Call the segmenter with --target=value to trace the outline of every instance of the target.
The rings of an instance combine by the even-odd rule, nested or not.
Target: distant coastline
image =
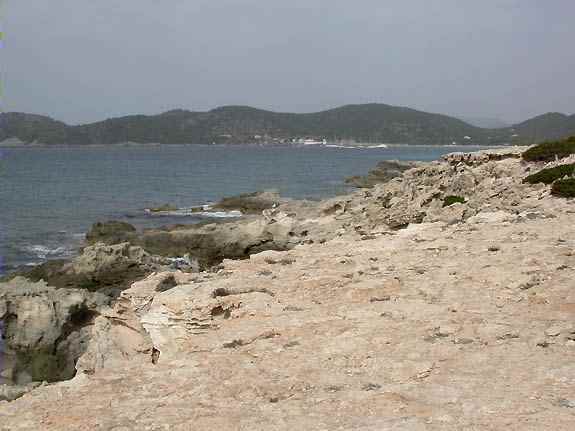
[[[275,145],[288,145],[309,142],[352,143],[352,146],[393,144],[416,145],[481,145],[530,144],[545,140],[558,139],[575,134],[575,116],[558,113],[548,113],[509,127],[489,129],[475,126],[453,117],[402,107],[380,104],[346,105],[346,106],[314,113],[280,113],[243,106],[226,106],[203,112],[172,110],[156,115],[130,115],[87,124],[69,125],[46,116],[11,112],[0,114],[0,141],[3,147],[47,145],[52,146],[122,145],[215,144],[245,145],[250,144]]]
[[[445,148],[466,146],[472,148],[476,147],[479,148],[504,147],[514,145],[511,143],[496,143],[488,145],[474,144],[420,144],[398,143],[369,143],[343,144],[329,142],[325,145],[316,145],[312,146],[308,145],[288,143],[279,144],[247,143],[238,144],[230,143],[208,144],[175,144],[127,142],[112,144],[57,144],[0,142],[0,148],[23,149],[31,149],[35,148],[42,149],[61,149],[72,148],[76,149],[89,148],[152,148],[171,147],[204,146],[209,147],[213,146],[224,147],[265,147],[269,148],[274,147],[311,148],[315,147],[328,148],[353,149],[397,148],[408,147],[445,147]]]

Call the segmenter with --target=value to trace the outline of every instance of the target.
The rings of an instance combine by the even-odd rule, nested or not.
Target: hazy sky
[[[282,111],[308,112],[350,103],[380,102],[457,115],[501,118],[513,122],[549,111],[575,113],[575,0],[144,0],[4,0],[5,41],[0,65],[4,87],[3,109],[47,114],[70,123],[100,120],[107,117],[135,113],[156,113],[177,107],[201,111],[228,104],[242,104]]]

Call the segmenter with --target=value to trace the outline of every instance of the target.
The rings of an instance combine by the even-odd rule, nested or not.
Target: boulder
[[[14,358],[10,369],[2,371],[4,375],[16,384],[27,384],[34,381],[56,381],[71,378],[75,373],[75,363],[84,351],[90,334],[90,326],[100,309],[110,304],[111,298],[98,292],[91,292],[79,289],[58,289],[48,285],[45,281],[33,282],[21,277],[17,277],[8,282],[0,283],[0,318],[4,323],[4,353]]]
[[[135,363],[142,365],[147,365],[157,362],[160,351],[142,322],[142,317],[149,312],[155,296],[175,288],[179,285],[191,282],[196,275],[179,271],[151,274],[143,280],[133,283],[130,288],[122,292],[121,296],[115,301],[112,308],[106,309],[95,319],[90,340],[87,349],[78,361],[76,367],[78,371],[91,374],[103,369],[126,366],[133,367]]]
[[[113,244],[130,241],[135,238],[137,231],[135,227],[128,223],[120,221],[108,221],[104,222],[98,222],[93,225],[86,235],[86,241],[88,244],[92,244],[100,242],[107,244]]]
[[[66,267],[66,271],[79,275],[84,274],[89,274],[94,277],[101,278],[112,273],[126,272],[133,268],[145,269],[152,270],[155,265],[168,263],[162,259],[151,255],[139,246],[132,246],[128,242],[112,245],[107,245],[100,243],[91,246],[85,247],[82,253],[71,261]]]
[[[470,211],[473,212],[473,210],[469,209],[465,203],[455,203],[447,206],[435,205],[427,211],[426,215],[423,221],[426,222],[435,222],[440,221],[449,224],[453,224],[461,222],[468,216]]]
[[[539,205],[539,201],[547,191],[541,188],[522,184],[521,180],[530,167],[521,161],[520,156],[524,148],[516,147],[507,147],[481,151],[476,153],[454,153],[444,156],[442,161],[422,163],[418,166],[406,170],[399,176],[381,184],[375,184],[372,188],[330,201],[330,206],[324,208],[324,214],[339,219],[342,227],[346,229],[346,224],[360,226],[363,232],[382,230],[381,226],[396,229],[415,223],[441,221],[450,224],[464,221],[481,211],[515,213]],[[457,196],[463,199],[461,205],[442,207],[444,203],[449,201],[449,196]]]
[[[42,383],[38,382],[34,382],[24,385],[12,385],[0,384],[0,401],[12,401],[22,396],[36,388]]]
[[[456,152],[447,154],[442,157],[443,160],[451,164],[457,164],[461,163],[471,165],[476,165],[485,163],[491,161],[499,161],[505,159],[512,158],[519,159],[527,147],[517,146],[511,146],[509,147],[503,147],[484,150],[473,152]]]
[[[375,168],[370,171],[366,176],[353,176],[345,179],[346,183],[359,188],[371,188],[377,184],[385,183],[394,178],[401,176],[404,171],[420,165],[422,163],[410,161],[385,160],[378,163]]]
[[[93,291],[98,290],[115,297],[122,290],[130,286],[133,281],[137,280],[158,269],[169,269],[173,263],[168,259],[151,255],[142,248],[125,243],[110,245],[98,243],[84,248],[80,254],[69,261],[58,260],[46,262],[31,269],[20,271],[19,275],[34,281],[44,280],[51,286],[62,288],[87,289]]]
[[[144,232],[137,241],[145,250],[155,255],[166,256],[188,256],[192,259],[197,260],[201,268],[206,268],[218,264],[225,258],[238,259],[247,258],[252,253],[266,249],[285,250],[290,248],[299,243],[299,237],[290,234],[294,220],[290,217],[284,217],[280,220],[270,221],[263,217],[232,222],[191,225],[171,230],[151,229]]]
[[[238,210],[245,214],[260,214],[263,210],[275,207],[280,203],[280,197],[278,193],[273,191],[263,191],[237,195],[238,196],[225,197],[213,206],[212,209],[218,210],[229,211]]]

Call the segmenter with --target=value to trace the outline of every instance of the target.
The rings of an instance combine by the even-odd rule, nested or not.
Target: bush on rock
[[[565,197],[575,197],[575,178],[568,178],[570,179],[559,180],[553,183],[551,193],[556,196]]]
[[[566,176],[572,176],[575,172],[575,163],[570,164],[562,165],[551,168],[544,169],[534,174],[530,175],[523,179],[523,183],[528,183],[532,184],[539,183],[550,184],[557,180],[561,179]]]
[[[522,155],[523,160],[528,161],[552,161],[557,158],[560,159],[575,153],[575,136],[572,136],[566,139],[558,141],[550,141],[542,143],[531,148],[524,152]]]
[[[454,195],[450,195],[443,198],[443,207],[447,207],[452,205],[456,203],[465,203],[466,201],[464,197]]]

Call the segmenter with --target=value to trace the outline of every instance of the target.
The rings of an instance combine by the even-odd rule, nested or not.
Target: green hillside
[[[554,140],[575,135],[575,115],[568,116],[561,113],[546,113],[513,126],[513,130],[512,134],[517,134],[516,139],[524,142],[531,143],[540,142],[546,140]]]
[[[51,145],[81,145],[98,144],[108,145],[128,142],[172,144],[249,143],[260,142],[269,143],[288,142],[293,139],[306,137],[326,139],[330,141],[353,141],[369,143],[436,144],[499,144],[512,142],[531,142],[558,138],[575,133],[575,116],[570,117],[562,114],[546,114],[510,128],[490,129],[476,127],[454,117],[383,104],[363,104],[346,106],[314,113],[279,113],[243,106],[226,106],[203,112],[175,110],[152,116],[138,115],[114,118],[99,122],[75,126],[70,126],[47,117],[21,113],[10,113],[0,114],[0,141],[10,138],[16,138],[26,143],[41,143]]]

